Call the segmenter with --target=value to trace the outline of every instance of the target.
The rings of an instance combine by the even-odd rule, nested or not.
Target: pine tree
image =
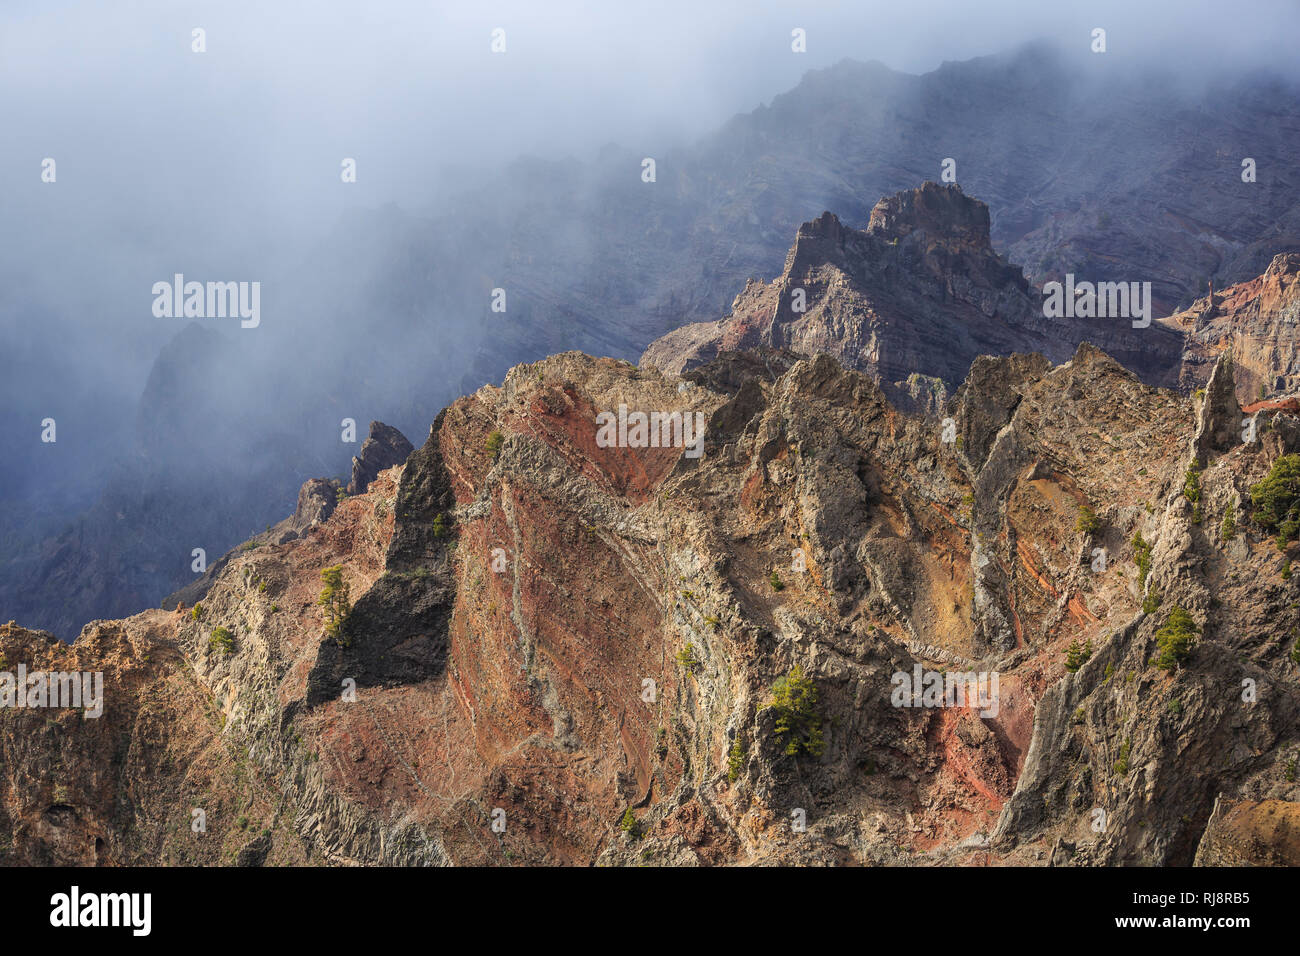
[[[1088,536],[1094,535],[1100,528],[1100,521],[1094,511],[1086,505],[1081,505],[1078,510],[1078,514],[1076,524],[1076,530]]]
[[[1159,651],[1155,661],[1157,667],[1167,670],[1173,670],[1190,657],[1192,643],[1199,630],[1190,614],[1180,606],[1175,606],[1164,624],[1155,634]]]
[[[802,752],[817,757],[823,753],[824,743],[821,725],[821,718],[816,709],[818,698],[816,687],[812,680],[804,675],[801,666],[795,665],[787,675],[778,679],[772,687],[773,706],[778,714],[774,729],[779,743],[784,743],[785,754],[795,756]]]
[[[223,654],[229,654],[234,648],[234,641],[233,636],[229,630],[223,626],[217,626],[210,632],[209,648]]]
[[[1276,532],[1279,550],[1284,549],[1288,541],[1295,539],[1300,531],[1300,454],[1291,454],[1277,458],[1271,467],[1268,475],[1250,490],[1253,520],[1266,530]]]
[[[728,758],[728,780],[734,783],[738,778],[744,767],[745,759],[745,754],[738,736],[729,751]]]
[[[620,823],[620,830],[628,835],[634,841],[639,839],[641,835],[640,825],[632,811],[630,805],[625,811]]]
[[[1145,541],[1139,529],[1135,534],[1132,543],[1134,550],[1134,562],[1137,566],[1139,574],[1139,585],[1144,588],[1150,568],[1153,545]]]
[[[1234,538],[1236,533],[1235,510],[1235,502],[1229,501],[1226,508],[1221,528],[1221,540],[1228,541]]]
[[[345,647],[349,644],[346,632],[348,617],[351,611],[349,596],[349,585],[343,580],[341,564],[322,569],[320,576],[324,586],[317,603],[324,608],[327,635],[340,646]]]

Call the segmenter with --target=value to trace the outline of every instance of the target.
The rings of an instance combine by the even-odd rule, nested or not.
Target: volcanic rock
[[[358,455],[352,459],[352,477],[347,490],[349,494],[362,494],[380,472],[403,462],[415,449],[399,430],[381,422],[371,421],[369,428],[369,433]]]

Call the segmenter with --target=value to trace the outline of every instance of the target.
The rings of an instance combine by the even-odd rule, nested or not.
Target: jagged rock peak
[[[854,236],[861,236],[854,230],[844,226],[835,214],[825,210],[821,216],[800,226],[787,256],[780,281],[797,281],[814,269],[827,264],[843,269],[849,268],[849,259],[856,258],[848,253],[848,248]]]
[[[317,523],[327,520],[337,505],[337,494],[335,486],[328,479],[314,478],[306,481],[300,488],[292,521],[295,530],[300,531]]]
[[[797,236],[817,236],[826,237],[837,241],[841,240],[846,229],[835,214],[829,211],[824,211],[819,218],[803,224],[799,228]]]
[[[363,444],[359,454],[353,458],[351,481],[347,492],[352,495],[364,493],[380,471],[404,463],[414,448],[407,438],[396,428],[377,421],[371,421],[369,435]]]
[[[711,360],[721,352],[760,347],[784,348],[801,354],[830,353],[846,366],[873,376],[900,407],[917,409],[920,396],[905,384],[913,374],[942,381],[949,392],[961,383],[975,358],[982,354],[1040,353],[1055,363],[1067,361],[1080,341],[1089,340],[1152,384],[1170,384],[1177,378],[1182,346],[1181,336],[1171,329],[1135,330],[1111,320],[1076,319],[1065,322],[1044,315],[1041,295],[1029,286],[1020,267],[1000,257],[989,242],[989,207],[953,186],[928,182],[877,202],[866,230],[851,229],[829,211],[800,226],[781,275],[768,284],[748,282],[725,317],[676,329],[649,345],[641,361],[673,374]]]
[[[887,240],[902,239],[918,231],[933,239],[958,240],[991,249],[989,211],[986,204],[965,194],[957,184],[941,185],[928,180],[918,188],[904,191],[880,200],[872,210],[866,232]]]
[[[1233,369],[1233,353],[1229,350],[1220,354],[1205,389],[1204,398],[1200,408],[1197,430],[1194,440],[1194,449],[1198,459],[1203,465],[1212,452],[1224,452],[1238,444],[1242,418],[1242,411],[1237,398]]]
[[[1071,365],[1076,368],[1081,368],[1093,365],[1117,365],[1114,359],[1104,350],[1085,340],[1079,343],[1070,361]]]
[[[1266,279],[1279,278],[1285,275],[1300,273],[1300,253],[1289,252],[1276,254],[1262,276]]]

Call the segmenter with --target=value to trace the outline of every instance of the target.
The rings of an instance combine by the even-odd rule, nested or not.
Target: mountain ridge
[[[1280,455],[1300,449],[1300,418],[1276,409],[1252,444],[1216,424],[1232,407],[1153,388],[1086,343],[1059,366],[1037,356],[981,357],[943,410],[957,425],[951,442],[938,415],[898,411],[870,378],[827,357],[730,352],[679,377],[570,352],[522,367],[444,410],[421,448],[297,537],[232,553],[198,606],[90,623],[72,647],[13,624],[0,627],[0,654],[29,668],[103,670],[107,694],[100,721],[55,711],[56,733],[35,733],[42,710],[0,710],[0,857],[9,863],[698,864],[764,863],[1186,865],[1200,857],[1269,862],[1295,852],[1256,804],[1293,814],[1300,788],[1283,770],[1300,741],[1297,670],[1277,632],[1300,624],[1270,533],[1246,520],[1248,490]],[[705,456],[690,460],[681,448],[600,447],[595,416],[617,404],[706,414]],[[891,706],[893,675],[955,667],[1000,673],[996,708]],[[812,682],[820,744],[789,748],[774,688],[803,674]],[[1188,609],[1201,631],[1190,655],[1171,672],[1151,665],[1156,633],[1175,605]],[[356,601],[342,640],[329,636],[318,597],[323,569],[338,566]],[[1234,501],[1242,521],[1231,541],[1209,535]],[[1189,461],[1200,466],[1198,515],[1183,490]],[[1151,543],[1146,573],[1133,575],[1135,531]],[[1213,396],[1232,395],[1231,363],[1220,360]],[[1262,687],[1257,704],[1235,702],[1243,674]],[[1092,655],[1072,673],[1062,663],[1086,639]],[[206,834],[191,833],[192,808],[206,810]],[[1096,527],[1077,527],[1082,504],[1096,512]],[[219,624],[232,634],[228,649],[208,636]],[[1092,547],[1111,555],[1100,571]],[[120,740],[136,758],[119,763]]]

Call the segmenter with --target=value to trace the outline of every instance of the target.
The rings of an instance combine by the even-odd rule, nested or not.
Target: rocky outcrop
[[[198,610],[156,611],[88,626],[71,651],[14,624],[0,630],[5,666],[52,667],[60,656],[105,676],[107,708],[100,722],[62,713],[41,733],[44,712],[0,709],[0,854],[6,862],[265,861],[411,864],[1056,863],[1190,864],[1201,853],[1291,860],[1295,843],[1280,826],[1261,853],[1218,804],[1300,800],[1291,762],[1300,746],[1298,670],[1287,654],[1300,620],[1272,540],[1247,520],[1248,487],[1300,439],[1300,424],[1280,410],[1266,414],[1257,442],[1219,445],[1201,473],[1200,524],[1181,489],[1200,423],[1196,400],[1147,386],[1101,351],[1085,344],[1057,366],[1036,355],[981,359],[936,415],[899,411],[872,378],[823,355],[804,360],[783,352],[725,353],[679,377],[571,352],[523,367],[447,408],[421,448],[291,541],[262,540],[228,555]],[[624,410],[702,416],[708,428],[699,458],[679,444],[599,441],[598,415]],[[919,671],[997,675],[996,704],[899,698],[898,680]],[[1156,631],[1177,603],[1200,628],[1191,656],[1170,673],[1151,665]],[[798,669],[812,681],[820,737],[782,733],[779,688]],[[322,569],[338,566],[353,609],[334,637],[319,605]],[[1063,667],[1070,643],[1090,644],[1091,656],[1075,673]],[[207,839],[187,829],[192,808],[207,807]],[[1237,508],[1237,532],[1226,541],[1217,533],[1230,502]],[[1145,574],[1135,567],[1135,533],[1152,545]],[[210,637],[217,625],[233,635],[228,651]],[[61,766],[75,784],[55,794]],[[640,838],[621,828],[629,809]]]
[[[338,494],[336,485],[327,479],[310,479],[300,488],[294,513],[288,520],[288,526],[273,537],[274,543],[284,543],[298,536],[311,527],[329,518],[337,504]]]
[[[1272,395],[1300,392],[1300,253],[1277,254],[1262,275],[1217,291],[1197,300],[1191,307],[1164,320],[1167,325],[1186,334],[1186,342],[1181,384],[1188,389],[1205,384],[1220,354],[1232,353],[1240,401],[1247,404]]]
[[[1201,399],[1196,433],[1193,440],[1194,456],[1199,467],[1216,454],[1228,451],[1242,441],[1243,431],[1242,410],[1237,398],[1232,353],[1226,351],[1219,358],[1204,390],[1200,394]]]
[[[286,813],[277,778],[261,771],[244,742],[236,744],[224,733],[230,699],[218,697],[210,683],[196,676],[175,639],[178,615],[154,610],[122,622],[94,621],[71,646],[50,634],[0,625],[0,668],[12,671],[20,664],[47,672],[102,674],[102,715],[83,709],[3,709],[0,718],[0,856],[7,865],[38,866],[177,865],[230,865],[245,862],[296,865],[323,860],[297,837],[292,813]],[[263,839],[269,844],[266,854],[248,854]]]
[[[413,446],[399,430],[381,422],[371,421],[369,428],[369,433],[358,455],[352,459],[352,477],[347,489],[348,494],[359,494],[364,492],[381,471],[403,463],[414,450]]]
[[[988,208],[956,187],[928,183],[877,202],[863,231],[847,228],[830,212],[800,227],[781,275],[769,283],[748,282],[725,319],[672,331],[649,346],[640,361],[674,374],[712,358],[721,350],[780,346],[805,354],[826,353],[878,380],[892,400],[916,408],[916,376],[932,377],[949,390],[956,389],[977,356],[1035,352],[1063,362],[1080,342],[1088,341],[1106,350],[1152,384],[1172,384],[1178,376],[1182,337],[1159,325],[1135,330],[1127,318],[1047,318],[1040,293],[1030,287],[1021,270],[996,254],[990,241]]]
[[[1283,415],[1262,426],[1269,436],[1246,444],[1239,433],[1215,427],[1215,407],[1234,406],[1230,363],[1223,361],[1216,370],[1214,395],[1206,395],[1181,465],[1192,463],[1203,450],[1199,506],[1188,499],[1176,452],[1158,466],[1143,457],[1139,473],[1165,472],[1154,497],[1142,499],[1133,524],[1151,548],[1151,567],[1143,586],[1147,603],[1135,614],[1111,614],[1088,662],[1048,687],[1037,705],[1034,739],[1013,797],[1004,807],[989,845],[1012,857],[1080,865],[1215,862],[1196,848],[1233,838],[1213,835],[1212,815],[1219,800],[1295,799],[1296,668],[1289,653],[1298,621],[1280,556],[1246,519],[1250,485],[1263,477],[1275,456],[1298,447]],[[1189,609],[1199,631],[1194,653],[1172,675],[1156,667],[1157,631],[1173,605]],[[1112,559],[1125,543],[1101,540]],[[1095,613],[1097,606],[1088,600],[1077,612]],[[1230,511],[1236,516],[1230,529],[1223,519]],[[1132,395],[1120,401],[1143,406]]]

